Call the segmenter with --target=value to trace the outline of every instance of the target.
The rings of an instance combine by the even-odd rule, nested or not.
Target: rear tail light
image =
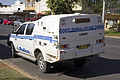
[[[66,45],[61,45],[61,49],[68,48],[69,48],[69,44],[64,44]]]
[[[95,43],[100,43],[104,42],[104,39],[100,39],[95,41],[97,42]]]

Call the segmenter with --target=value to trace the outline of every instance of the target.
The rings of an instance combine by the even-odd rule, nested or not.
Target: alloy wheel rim
[[[44,65],[45,65],[43,57],[40,57],[38,61],[38,62],[40,69],[44,69]]]
[[[12,58],[14,53],[13,45],[11,45],[11,46]]]

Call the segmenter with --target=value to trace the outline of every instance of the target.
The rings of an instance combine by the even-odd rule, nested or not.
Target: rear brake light
[[[66,45],[61,45],[61,49],[68,48],[69,48],[69,44],[64,44]]]

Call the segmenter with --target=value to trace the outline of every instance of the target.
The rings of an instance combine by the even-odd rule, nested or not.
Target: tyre
[[[13,43],[11,43],[11,52],[12,58],[17,58],[18,56],[16,53],[16,51],[14,47]]]
[[[44,58],[42,54],[40,52],[37,57],[37,63],[39,67],[41,72],[44,73],[46,73],[50,71],[50,63],[49,63],[45,61],[44,62]]]
[[[77,59],[79,60],[74,60],[75,65],[79,67],[83,67],[85,64],[86,63],[86,59]]]

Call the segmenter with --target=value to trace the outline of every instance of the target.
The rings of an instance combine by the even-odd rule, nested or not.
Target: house
[[[34,12],[35,8],[35,0],[25,0],[25,10],[33,10]]]
[[[39,0],[41,1],[36,1],[35,4],[35,9],[36,13],[44,13],[46,11],[51,11],[47,6],[47,2],[46,4],[47,0]],[[78,4],[77,3],[73,9],[75,11],[80,13],[81,9],[82,11],[82,6],[78,5],[80,4],[79,2]]]
[[[11,5],[3,6],[3,4],[0,8],[0,14],[13,14],[15,12],[23,12],[24,9],[25,11],[25,3],[24,3],[20,1],[16,1],[15,4]]]
[[[37,2],[35,2],[35,9],[36,13],[44,13],[45,11],[49,11],[51,10],[47,7],[47,3],[45,2],[48,0],[41,0]]]
[[[109,30],[109,28],[115,25],[116,25],[120,24],[120,14],[106,14],[105,17],[105,30]]]
[[[11,5],[11,9],[12,8],[14,12],[23,12],[25,9],[25,3],[20,1],[16,1],[14,5]]]

